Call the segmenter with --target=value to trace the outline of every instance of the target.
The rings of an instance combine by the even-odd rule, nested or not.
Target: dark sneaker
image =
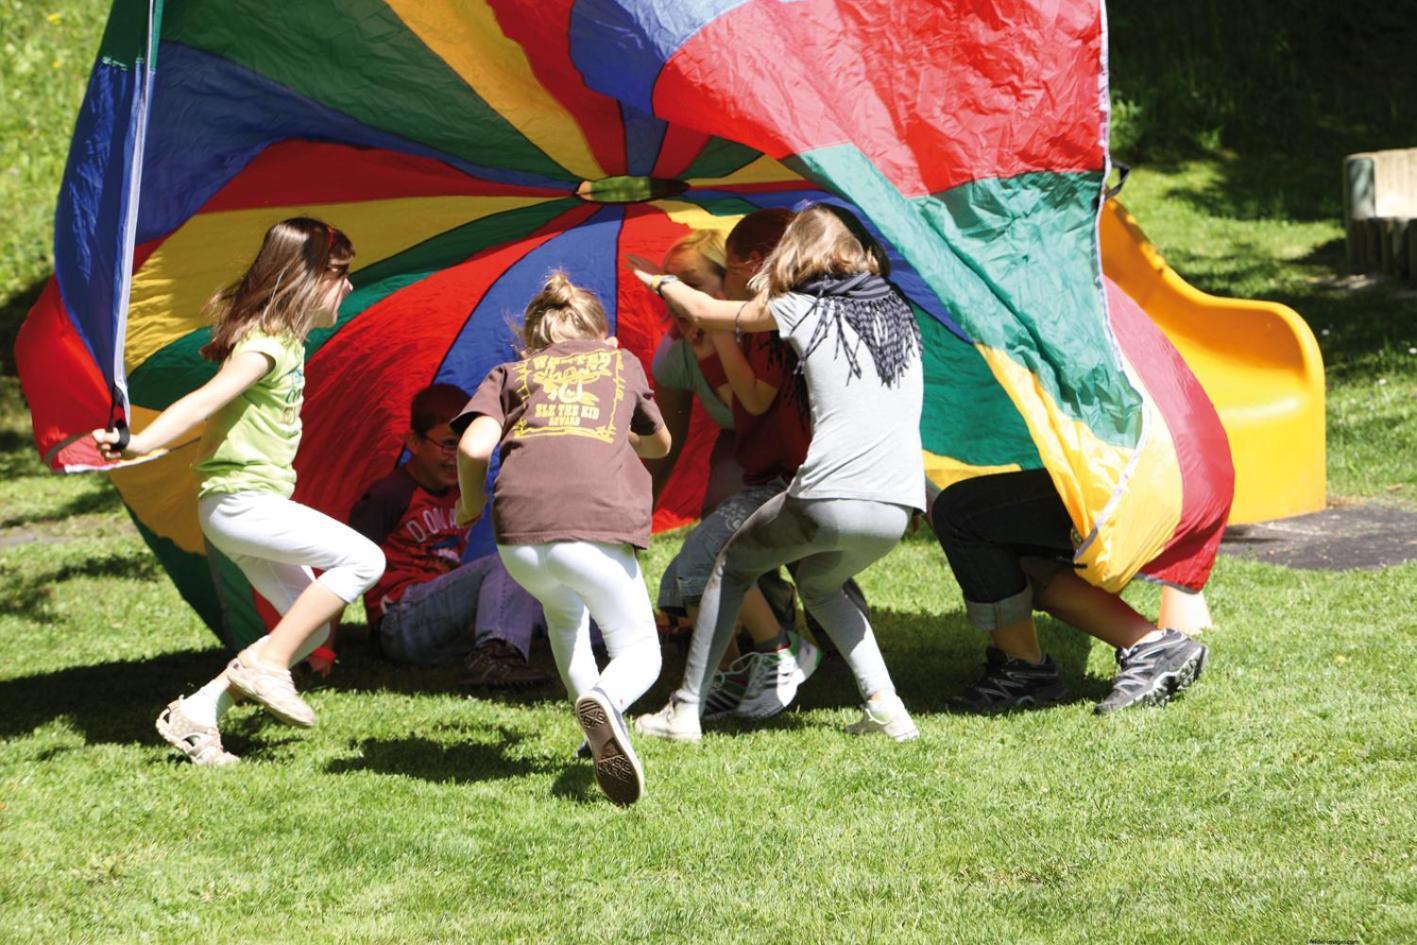
[[[518,690],[539,687],[551,682],[550,676],[530,666],[517,648],[505,641],[493,639],[473,650],[467,657],[464,671],[457,681],[462,688],[485,689]]]
[[[1174,695],[1185,689],[1199,677],[1205,665],[1208,654],[1207,648],[1175,630],[1167,629],[1160,639],[1115,651],[1119,668],[1111,693],[1094,707],[1097,714],[1104,714],[1138,705],[1163,705]]]
[[[1019,659],[1011,659],[998,649],[990,645],[986,651],[986,663],[981,677],[971,688],[950,700],[951,707],[957,710],[980,713],[994,713],[1045,706],[1056,702],[1068,695],[1052,657],[1045,657],[1042,664],[1035,664]]]

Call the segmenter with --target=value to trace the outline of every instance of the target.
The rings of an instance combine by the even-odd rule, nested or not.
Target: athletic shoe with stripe
[[[717,672],[713,676],[704,702],[703,721],[714,721],[732,714],[742,702],[759,655],[754,651],[741,656],[725,669]]]
[[[1159,639],[1115,651],[1119,669],[1110,694],[1093,708],[1098,715],[1140,705],[1163,705],[1194,682],[1204,669],[1208,655],[1207,648],[1173,629],[1167,629]]]
[[[1000,650],[990,645],[986,651],[986,663],[982,674],[974,686],[948,701],[951,707],[960,711],[980,713],[996,713],[1040,707],[1057,702],[1068,694],[1061,680],[1058,668],[1049,656],[1041,664],[1033,664],[1021,659],[1010,659]]]
[[[741,718],[759,720],[770,718],[784,711],[793,701],[800,685],[809,678],[821,662],[821,650],[794,632],[788,632],[788,646],[775,651],[757,654],[745,692],[733,714]]]

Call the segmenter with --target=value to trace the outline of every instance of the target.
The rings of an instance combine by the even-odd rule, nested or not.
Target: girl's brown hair
[[[526,306],[522,327],[515,330],[523,348],[528,352],[538,351],[562,341],[581,339],[599,339],[608,335],[608,320],[601,303],[594,293],[574,285],[561,270],[550,272],[542,289]]]
[[[324,295],[334,281],[344,280],[355,252],[345,233],[321,221],[301,216],[277,223],[266,231],[260,250],[242,277],[213,296],[204,309],[213,319],[212,340],[198,352],[211,361],[222,362],[252,326],[268,334],[288,333],[303,341],[328,305]]]
[[[799,212],[788,225],[777,245],[764,261],[761,270],[749,281],[749,288],[756,293],[766,292],[768,296],[778,296],[811,279],[826,276],[844,277],[865,272],[883,276],[889,270],[884,252],[859,222],[849,212],[827,204],[815,204]]]

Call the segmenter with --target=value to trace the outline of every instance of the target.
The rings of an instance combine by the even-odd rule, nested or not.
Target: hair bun
[[[564,271],[560,270],[553,270],[547,277],[545,284],[533,303],[545,308],[564,308],[571,304],[577,291],[577,287],[572,283]]]

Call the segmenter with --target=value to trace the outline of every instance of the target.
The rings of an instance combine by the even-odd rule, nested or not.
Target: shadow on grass
[[[6,517],[0,520],[0,528],[6,528],[67,520],[78,516],[122,512],[124,507],[119,493],[111,487],[107,487],[84,493],[47,512]],[[3,460],[0,460],[0,475],[3,475]]]
[[[137,553],[96,556],[75,564],[68,564],[51,571],[43,571],[32,574],[12,574],[8,568],[0,568],[0,580],[4,581],[0,593],[0,614],[16,615],[41,624],[53,623],[55,616],[50,607],[52,600],[54,586],[74,579],[95,578],[122,578],[143,581],[155,580],[159,573],[158,563],[150,555]]]
[[[330,773],[368,772],[415,777],[429,782],[463,784],[497,779],[512,778],[553,770],[561,765],[549,765],[536,759],[518,756],[509,751],[525,739],[523,735],[502,727],[499,742],[462,742],[447,744],[420,737],[366,740],[357,744],[360,757],[339,759],[329,763],[325,770]]]
[[[874,607],[871,620],[895,687],[914,716],[954,712],[949,700],[973,684],[982,670],[987,639],[968,625],[961,612],[940,616]],[[1094,638],[1040,614],[1038,624],[1041,646],[1057,663],[1071,695],[1066,701],[1096,701],[1110,691],[1110,677],[1088,675],[1087,666]],[[803,710],[855,708],[862,700],[854,676],[841,656],[829,652],[814,675],[799,690],[794,706]],[[652,711],[662,706],[683,675],[684,650],[666,646],[663,672],[655,687],[639,702],[639,711]],[[732,720],[708,724],[713,731],[731,735],[751,731],[809,728],[812,724],[790,710],[765,722],[751,723]]]
[[[228,657],[220,651],[184,651],[142,660],[118,661],[90,666],[69,668],[0,682],[0,739],[21,737],[62,718],[90,743],[155,743],[158,738],[153,729],[154,720],[166,702],[194,681],[210,679],[220,671]]]

